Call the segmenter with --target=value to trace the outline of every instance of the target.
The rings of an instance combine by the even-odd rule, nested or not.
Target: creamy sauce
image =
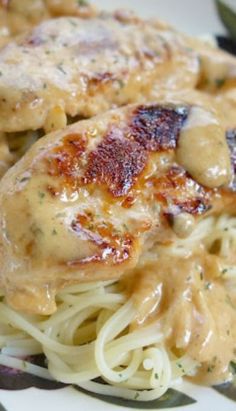
[[[140,328],[145,322],[161,321],[166,333],[166,342],[171,350],[179,355],[187,354],[203,365],[198,369],[195,379],[208,384],[225,381],[230,378],[229,367],[229,362],[236,357],[235,352],[236,330],[235,324],[236,320],[236,305],[235,296],[231,290],[225,287],[224,280],[217,276],[217,270],[210,271],[209,266],[215,266],[215,257],[203,252],[202,254],[194,255],[184,259],[172,256],[159,257],[158,264],[148,265],[139,272],[135,272],[135,280],[129,284],[134,301],[138,311],[137,324]]]
[[[92,9],[78,10],[78,3],[74,1],[53,0],[20,2],[11,0],[10,11],[0,9],[0,44],[6,46],[0,51],[1,132],[0,149],[0,174],[4,173],[14,160],[7,143],[7,132],[42,128],[52,134],[38,142],[1,182],[0,189],[1,258],[0,279],[8,302],[17,310],[48,315],[56,311],[55,294],[65,286],[82,282],[121,278],[132,297],[138,314],[133,327],[140,327],[149,322],[160,321],[165,332],[166,344],[177,355],[187,354],[202,364],[194,378],[209,384],[226,380],[230,377],[228,367],[230,360],[235,359],[236,323],[236,293],[222,278],[222,259],[217,255],[217,241],[207,250],[207,243],[201,242],[194,251],[189,248],[184,256],[173,255],[170,250],[172,246],[189,237],[198,224],[201,216],[235,212],[235,193],[220,190],[222,185],[226,190],[232,176],[230,156],[225,137],[228,128],[235,128],[236,96],[235,86],[236,60],[222,52],[199,41],[186,38],[165,25],[141,21],[124,13],[118,13],[114,16],[105,15],[85,21],[77,16],[88,17]],[[156,130],[151,113],[146,111],[127,132],[133,108],[129,107],[66,128],[67,116],[90,116],[127,103],[149,100],[172,109],[179,105],[189,113],[179,133],[162,144],[158,140],[160,129],[164,135],[171,125]],[[119,150],[123,132],[132,137],[123,150]],[[115,156],[109,148],[115,134],[117,140]],[[235,255],[230,255],[226,261],[228,265],[236,265]],[[90,174],[85,172],[92,153],[93,165]],[[9,43],[12,37],[31,29],[28,33]],[[105,134],[110,136],[109,144],[101,146]],[[63,139],[68,133],[72,139],[63,147]],[[145,150],[138,145],[144,134]],[[137,122],[141,136],[135,140]],[[100,153],[96,162],[96,148],[100,143]],[[55,16],[76,16],[47,20]],[[84,151],[79,142],[86,141]]]
[[[73,117],[77,115],[88,117],[101,113],[115,106],[120,106],[128,103],[140,101],[149,96],[153,86],[164,87],[171,89],[191,88],[196,85],[198,78],[198,61],[196,55],[191,51],[186,49],[181,36],[171,31],[160,29],[153,23],[137,20],[125,23],[111,15],[104,15],[86,19],[71,17],[63,17],[44,21],[26,34],[7,44],[0,52],[0,90],[1,94],[0,107],[1,111],[0,130],[10,132],[43,128],[47,122],[48,112],[56,106],[60,106],[66,114]],[[45,129],[49,130],[47,123]]]
[[[196,223],[194,217],[191,215],[187,213],[181,213],[178,215],[173,217],[173,224],[172,226],[173,230],[177,236],[181,238],[185,238],[189,236],[192,232],[194,229]]]
[[[226,142],[225,131],[218,120],[211,112],[207,111],[200,107],[193,107],[186,123],[181,132],[178,144],[177,155],[177,160],[190,174],[196,181],[205,186],[212,188],[229,184],[231,177],[231,166],[229,150]]]

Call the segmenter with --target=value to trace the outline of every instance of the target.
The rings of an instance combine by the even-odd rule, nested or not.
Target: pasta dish
[[[0,10],[1,29],[0,34],[0,267],[0,364],[45,378],[76,385],[92,392],[145,401],[158,398],[181,377],[207,385],[233,380],[233,365],[236,358],[236,59],[208,42],[185,35],[157,19],[144,20],[125,10],[110,13],[98,10],[83,1],[43,0],[34,1],[2,0]],[[43,368],[30,362],[30,356],[44,354],[47,367]]]

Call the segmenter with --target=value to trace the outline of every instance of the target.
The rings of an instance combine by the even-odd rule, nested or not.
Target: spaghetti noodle
[[[191,344],[181,340],[180,324],[171,325],[176,341],[171,345],[168,336],[175,303],[182,304],[186,297],[182,293],[161,311],[157,306],[154,313],[141,324],[137,322],[137,308],[132,295],[128,293],[124,281],[107,281],[76,285],[68,287],[59,292],[57,296],[57,312],[46,319],[42,316],[19,314],[6,305],[3,300],[0,304],[0,342],[2,349],[0,356],[0,363],[48,379],[55,379],[61,382],[75,384],[89,391],[131,399],[148,401],[159,397],[181,377],[196,378],[202,371],[201,359],[191,349]],[[234,259],[236,247],[236,218],[225,215],[218,218],[208,217],[199,222],[189,239],[180,240],[163,250],[161,246],[154,251],[159,254],[167,253],[170,259],[175,255],[182,261],[200,253],[203,259],[210,256],[218,259],[221,273],[214,271],[214,275],[205,272],[204,276],[210,275],[212,287],[220,283],[232,305],[236,292],[236,265]],[[205,322],[220,330],[220,318],[216,319],[212,314],[212,307],[207,304],[207,300],[202,289],[198,288],[204,313]],[[48,363],[48,371],[30,363],[23,358],[44,352]],[[195,275],[199,277],[199,267],[195,267],[195,273],[189,273],[196,289],[198,285]],[[185,327],[184,334],[191,331],[191,318],[187,321],[185,316]],[[93,381],[100,376],[107,384]],[[195,309],[201,310],[195,301]],[[228,372],[227,379],[232,377]],[[225,306],[230,302],[225,301]]]

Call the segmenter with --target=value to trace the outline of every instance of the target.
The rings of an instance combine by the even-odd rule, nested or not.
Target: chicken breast
[[[199,218],[210,213],[235,212],[235,198],[232,167],[225,132],[216,108],[209,106],[189,104],[186,100],[168,100],[168,95],[165,100],[145,105],[133,105],[110,111],[93,119],[81,121],[40,139],[16,165],[7,172],[0,184],[0,252],[1,256],[0,279],[8,302],[17,309],[44,314],[49,314],[56,310],[55,295],[58,290],[67,285],[83,281],[94,281],[117,278],[138,265],[155,244],[169,244],[179,236],[189,235],[189,230]],[[235,141],[231,130],[229,140],[233,163],[235,161]],[[195,156],[190,163],[184,161],[193,152]]]
[[[0,131],[13,132],[43,128],[48,132],[66,126],[66,115],[89,117],[116,106],[138,101],[148,96],[154,85],[171,89],[194,88],[198,80],[199,61],[197,55],[188,46],[183,36],[155,22],[141,20],[137,18],[126,18],[121,12],[114,15],[104,14],[88,19],[76,17],[63,17],[44,21],[27,34],[8,44],[0,50]]]

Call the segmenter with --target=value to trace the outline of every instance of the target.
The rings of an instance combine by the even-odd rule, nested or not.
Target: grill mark
[[[210,205],[209,202],[210,197],[208,191],[201,186],[191,178],[183,168],[175,166],[170,169],[168,173],[158,178],[154,178],[149,180],[156,190],[155,195],[154,193],[156,199],[164,205],[164,213],[168,215],[171,214],[177,214],[184,211],[194,215],[198,215],[207,211]]]
[[[189,111],[187,107],[179,107],[175,108],[167,107],[163,107],[156,105],[150,106],[140,106],[133,112],[131,121],[129,127],[128,133],[130,137],[141,144],[147,151],[162,151],[176,148],[176,144],[179,136],[180,131],[184,124],[188,116]]]
[[[233,172],[233,179],[231,183],[230,184],[229,188],[233,190],[234,191],[236,191],[236,129],[231,129],[226,132],[226,137],[227,141],[231,156],[231,161]]]
[[[96,149],[89,154],[87,167],[83,181],[86,184],[93,183],[106,184],[108,191],[115,197],[126,196],[135,183],[138,177],[144,169],[148,159],[148,154],[139,143],[125,138],[123,132],[118,129],[114,129],[111,133],[106,136]]]

